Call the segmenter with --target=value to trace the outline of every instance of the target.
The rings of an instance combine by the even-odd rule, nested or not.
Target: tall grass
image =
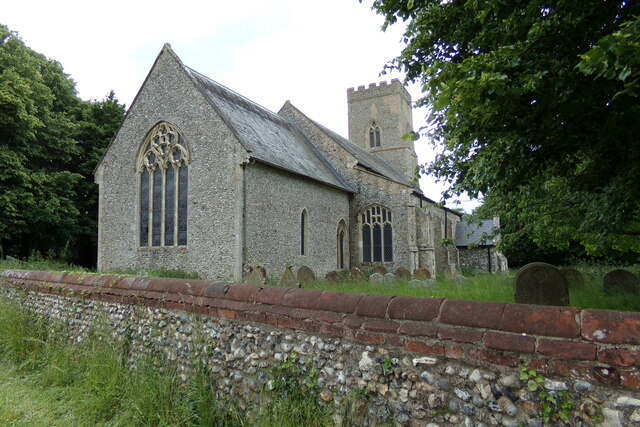
[[[194,371],[183,381],[174,366],[160,355],[151,353],[138,358],[133,367],[128,361],[127,346],[112,337],[106,328],[97,326],[82,343],[71,343],[64,325],[47,323],[23,310],[0,296],[0,425],[85,426],[261,426],[268,425],[291,426],[327,426],[331,424],[328,407],[319,405],[315,372],[292,361],[271,371],[277,385],[279,378],[286,378],[286,385],[262,392],[262,404],[242,411],[230,399],[220,400],[216,379],[205,365],[194,362]]]

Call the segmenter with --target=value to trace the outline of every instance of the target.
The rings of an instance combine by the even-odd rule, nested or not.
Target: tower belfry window
[[[137,162],[139,197],[139,243],[140,247],[157,246],[183,246],[187,244],[187,200],[189,155],[181,135],[175,127],[165,122],[160,122],[150,131],[142,144],[142,150]]]
[[[369,131],[369,137],[370,147],[372,148],[381,146],[381,134],[380,129],[375,123],[370,126]]]

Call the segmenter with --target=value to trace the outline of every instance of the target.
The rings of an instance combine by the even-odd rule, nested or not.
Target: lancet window
[[[187,244],[187,217],[188,171],[189,155],[182,136],[174,126],[164,121],[154,126],[143,142],[137,166],[139,187],[139,243],[140,247],[157,246],[183,246]]]
[[[381,146],[381,135],[380,128],[374,123],[370,126],[369,131],[369,137],[370,147],[372,148]]]

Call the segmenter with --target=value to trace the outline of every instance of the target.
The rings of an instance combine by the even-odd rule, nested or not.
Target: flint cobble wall
[[[133,351],[161,350],[188,376],[194,354],[206,359],[217,382],[220,396],[249,408],[268,381],[269,367],[295,352],[303,362],[309,358],[319,368],[322,400],[335,403],[337,409],[352,391],[362,397],[361,424],[384,424],[391,420],[400,425],[542,426],[540,398],[519,379],[519,365],[523,360],[546,376],[544,387],[549,393],[568,392],[574,405],[569,421],[569,425],[595,425],[603,420],[611,425],[631,425],[640,423],[640,313],[415,297],[361,294],[192,280],[69,274],[12,270],[0,272],[0,293],[47,317],[66,322],[75,338],[81,339],[98,317],[106,320],[119,336],[130,336]],[[336,410],[335,421],[340,425],[342,414]]]

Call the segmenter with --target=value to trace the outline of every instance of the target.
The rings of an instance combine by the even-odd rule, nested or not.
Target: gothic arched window
[[[161,122],[154,126],[143,142],[137,165],[138,176],[140,213],[139,222],[139,243],[140,247],[155,246],[183,246],[187,244],[187,204],[189,155],[182,137],[176,128],[169,123]]]
[[[372,148],[381,146],[381,137],[380,128],[374,123],[370,126],[369,131],[369,135],[370,147]]]
[[[371,206],[371,207],[361,214],[363,262],[393,262],[392,227],[392,220],[391,211],[383,206]]]

